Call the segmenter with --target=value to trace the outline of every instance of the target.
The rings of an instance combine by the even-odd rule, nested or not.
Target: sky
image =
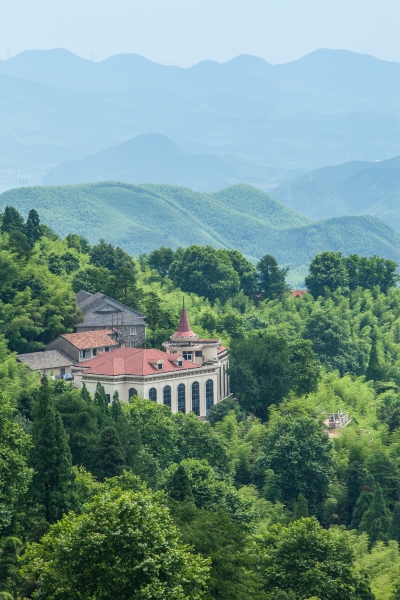
[[[186,67],[206,59],[224,62],[240,54],[250,54],[258,56],[273,64],[294,60],[319,48],[340,48],[373,55],[381,59],[400,62],[400,0],[0,0],[0,58],[5,59],[28,49],[65,48],[85,58],[98,61],[118,53],[138,53],[156,62]]]

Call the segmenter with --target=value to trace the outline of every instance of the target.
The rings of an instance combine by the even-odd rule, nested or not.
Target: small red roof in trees
[[[308,290],[304,289],[300,289],[302,290],[290,290],[291,295],[292,293],[293,298],[302,298],[307,292],[308,294]]]
[[[195,333],[191,330],[191,328],[189,321],[185,308],[183,307],[180,318],[177,330],[173,335],[172,338],[197,337]]]

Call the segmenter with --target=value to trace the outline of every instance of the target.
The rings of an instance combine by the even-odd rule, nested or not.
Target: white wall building
[[[98,381],[102,384],[110,401],[117,390],[121,401],[128,402],[131,396],[139,395],[170,407],[173,413],[180,411],[187,413],[193,412],[199,416],[206,416],[213,404],[219,402],[229,395],[229,383],[227,374],[228,360],[228,349],[222,346],[220,340],[201,340],[191,330],[185,309],[183,309],[177,331],[165,344],[166,352],[154,349],[120,348],[108,354],[104,353],[93,359],[77,364],[74,368],[75,385],[80,388],[84,382],[90,393],[94,394]]]

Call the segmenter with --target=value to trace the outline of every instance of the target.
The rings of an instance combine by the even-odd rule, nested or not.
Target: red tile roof
[[[95,331],[89,331],[62,335],[61,337],[65,339],[78,349],[86,349],[103,347],[110,346],[118,346],[118,343],[110,337],[114,332],[111,330],[99,330]]]
[[[195,333],[191,330],[191,327],[189,321],[185,308],[183,307],[180,317],[180,319],[177,330],[172,337],[173,338],[196,337],[197,337]]]
[[[176,361],[181,358],[179,354],[168,354],[160,350],[154,349],[124,348],[120,348],[110,353],[102,353],[95,358],[78,364],[77,366],[85,368],[85,373],[109,376],[126,375],[135,375],[139,376],[152,375],[159,373],[172,372],[200,368],[200,366],[190,361],[182,360],[182,367],[177,366]],[[156,365],[159,360],[163,360],[163,369],[158,369]]]
[[[293,298],[302,298],[307,292],[308,294],[308,290],[303,289],[301,290],[290,290],[291,295],[292,293]]]
[[[224,346],[221,346],[221,347],[217,349],[217,354],[219,354],[227,350],[228,348]]]

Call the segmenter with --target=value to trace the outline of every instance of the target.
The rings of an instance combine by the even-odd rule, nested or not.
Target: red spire
[[[174,338],[178,338],[197,337],[197,335],[192,331],[186,311],[184,306],[183,306],[177,330],[172,337]]]

